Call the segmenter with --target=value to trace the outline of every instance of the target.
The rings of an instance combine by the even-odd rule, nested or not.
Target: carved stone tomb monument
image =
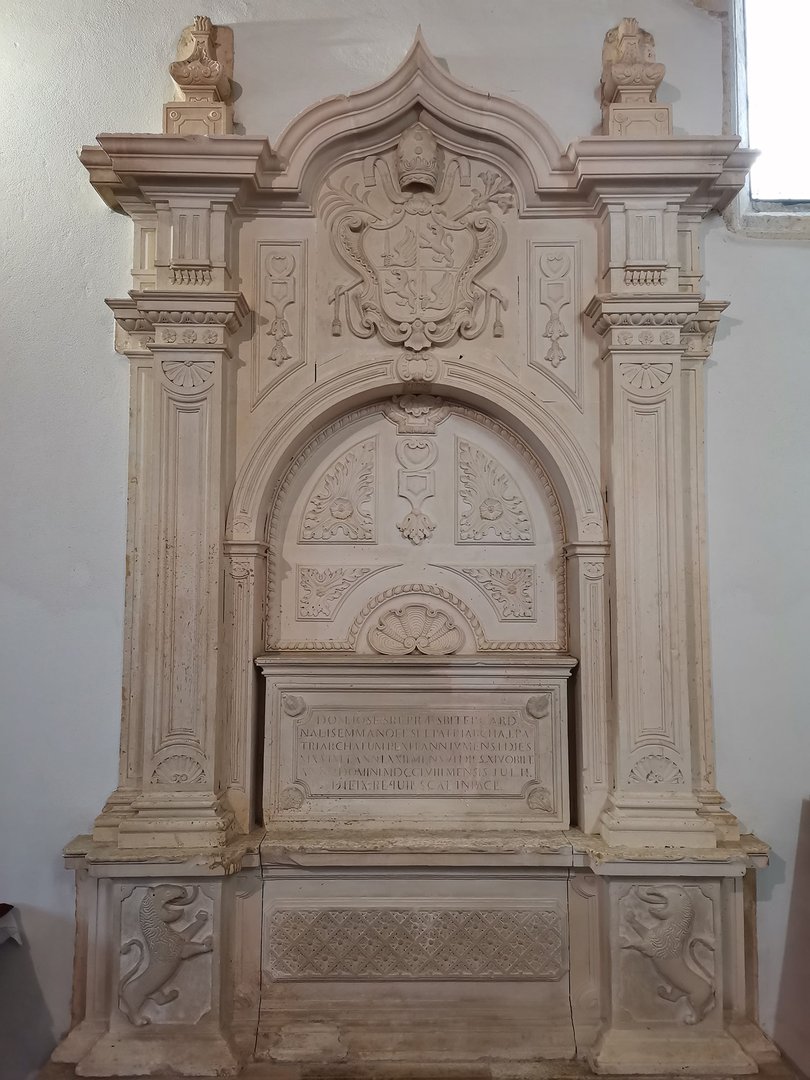
[[[540,1076],[549,1061],[577,1061],[583,1074],[752,1074],[775,1053],[753,1022],[754,872],[768,853],[740,828],[715,788],[703,536],[703,370],[724,305],[701,292],[700,222],[734,198],[751,160],[732,137],[672,137],[670,107],[654,102],[663,73],[651,35],[628,18],[607,33],[602,61],[603,134],[561,147],[543,121],[519,105],[457,83],[418,37],[397,70],[378,87],[317,103],[294,120],[277,143],[232,133],[232,34],[200,16],[181,36],[162,134],[104,134],[81,154],[94,188],[134,223],[133,291],[108,302],[131,374],[129,557],[120,778],[92,830],[65,849],[78,886],[74,1028],[54,1054],[82,1076],[176,1075],[357,1076]]]

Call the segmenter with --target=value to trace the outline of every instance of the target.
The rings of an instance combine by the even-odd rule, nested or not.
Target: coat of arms
[[[339,186],[327,185],[323,206],[336,254],[355,272],[354,280],[336,287],[329,299],[334,306],[332,334],[342,334],[344,317],[352,334],[367,338],[377,332],[388,342],[418,352],[449,341],[457,334],[470,340],[482,332],[493,315],[493,335],[503,336],[501,313],[507,302],[497,289],[482,285],[477,277],[496,258],[503,244],[503,230],[493,211],[496,207],[503,214],[515,201],[507,180],[495,172],[482,172],[472,185],[468,159],[452,156],[447,162],[432,132],[420,122],[405,130],[397,146],[394,169],[385,157],[367,158],[363,165],[364,185],[344,179]]]

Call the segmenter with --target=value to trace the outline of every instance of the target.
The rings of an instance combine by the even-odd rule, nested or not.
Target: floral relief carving
[[[499,618],[504,621],[535,619],[535,572],[533,567],[492,566],[471,568],[445,565],[442,568],[458,574],[470,581],[486,596],[497,613]]]
[[[491,455],[467,440],[458,439],[456,445],[459,508],[458,527],[458,542],[477,542],[494,539],[505,542],[532,542],[533,538],[530,520],[524,499],[512,477]]]
[[[171,884],[163,884],[146,888],[139,910],[139,927],[142,940],[137,938],[127,941],[121,948],[122,956],[137,950],[135,965],[120,979],[118,990],[120,1009],[134,1026],[147,1025],[151,1020],[141,1012],[148,999],[163,1007],[178,998],[179,992],[176,988],[164,989],[166,983],[174,977],[182,962],[190,958],[213,950],[213,939],[210,935],[202,941],[194,941],[193,936],[209,921],[208,911],[199,910],[190,924],[180,932],[171,925],[183,917],[186,908],[196,900],[198,890],[196,886],[187,887]]]
[[[432,132],[420,122],[404,131],[392,161],[385,157],[370,158],[364,163],[362,184],[347,178],[327,184],[322,210],[329,223],[333,249],[355,277],[334,289],[329,301],[333,306],[332,335],[342,334],[344,318],[352,334],[365,339],[377,333],[390,344],[401,344],[415,354],[459,336],[470,340],[481,334],[492,318],[493,336],[503,336],[501,313],[507,302],[497,289],[480,284],[479,276],[499,254],[505,237],[493,210],[504,214],[515,204],[508,180],[494,171],[481,172],[472,186],[468,159],[452,157],[447,161]]]
[[[369,439],[355,445],[329,466],[318,481],[308,503],[303,517],[300,540],[305,541],[351,541],[372,542],[376,539],[373,511],[376,476],[376,439]]]
[[[639,784],[648,784],[679,785],[684,783],[683,773],[674,761],[662,754],[653,754],[640,759],[632,768],[629,775],[629,782]]]
[[[561,312],[571,301],[571,286],[570,273],[572,265],[570,256],[561,249],[546,252],[540,256],[540,301],[548,310],[549,316],[542,335],[550,343],[544,357],[555,369],[566,357],[566,353],[560,343],[561,339],[570,336],[561,319]]]
[[[464,639],[463,633],[448,614],[421,603],[414,603],[385,612],[369,632],[368,643],[376,652],[387,655],[406,655],[416,652],[433,656],[448,655],[457,651]]]
[[[634,885],[631,896],[648,918],[653,920],[652,924],[644,923],[630,909],[625,912],[625,924],[634,934],[633,939],[621,941],[621,948],[635,950],[649,959],[662,983],[658,988],[658,996],[671,1003],[686,1001],[686,1010],[683,1022],[690,1025],[698,1024],[716,1005],[715,979],[696,953],[698,945],[714,954],[715,940],[694,933],[695,900],[700,890],[667,883],[648,886]]]
[[[396,449],[397,459],[402,467],[398,474],[398,494],[409,502],[411,510],[397,526],[402,536],[418,546],[434,532],[436,524],[423,509],[424,500],[435,496],[435,473],[432,468],[438,456],[438,446],[433,438],[402,438],[397,440]]]
[[[358,584],[377,573],[393,567],[361,567],[299,566],[297,570],[297,583],[298,601],[297,618],[303,620],[331,620],[345,598]]]
[[[285,310],[296,301],[296,280],[294,274],[296,267],[295,259],[289,252],[278,251],[267,255],[265,259],[265,301],[274,312],[267,333],[274,341],[270,354],[270,360],[279,367],[292,357],[284,341],[293,335]]]

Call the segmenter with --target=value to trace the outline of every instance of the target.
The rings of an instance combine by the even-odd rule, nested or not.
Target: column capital
[[[717,301],[701,300],[698,311],[688,318],[682,329],[682,335],[685,345],[684,359],[705,361],[710,357],[718,324],[722,314],[728,306],[728,301]]]

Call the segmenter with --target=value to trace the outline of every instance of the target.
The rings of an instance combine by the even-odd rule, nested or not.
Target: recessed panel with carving
[[[267,730],[265,760],[265,815],[267,820],[398,821],[452,824],[472,821],[560,828],[568,824],[566,681],[570,664],[479,665],[438,658],[428,669],[419,657],[392,653],[391,663],[350,661],[325,666],[316,659],[293,663],[270,657],[261,662],[267,679]]]
[[[523,443],[493,419],[435,395],[409,393],[357,411],[320,434],[293,460],[271,510],[267,631],[267,648],[284,652],[348,652],[375,655],[564,652],[567,645],[562,519],[555,493],[540,464]]]

